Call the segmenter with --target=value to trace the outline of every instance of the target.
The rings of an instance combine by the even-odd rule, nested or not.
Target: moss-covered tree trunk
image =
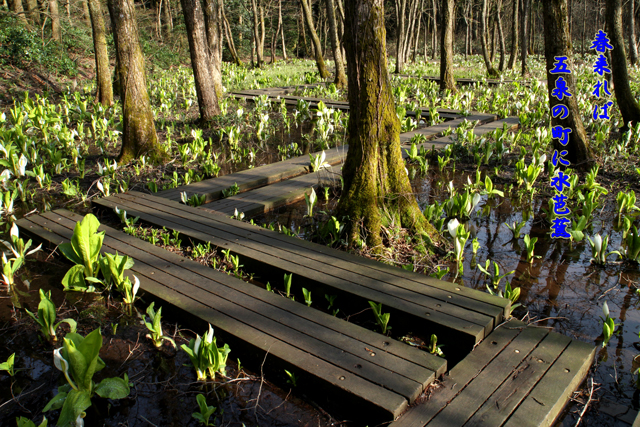
[[[559,104],[563,104],[568,107],[569,113],[565,119],[558,117],[551,119],[552,126],[560,126],[571,129],[568,144],[564,146],[560,144],[559,139],[553,139],[554,147],[558,150],[568,150],[568,155],[564,157],[571,162],[573,167],[582,169],[589,168],[594,159],[590,148],[577,103],[577,93],[573,74],[552,74],[548,71],[554,69],[555,57],[567,56],[569,69],[573,69],[571,36],[569,32],[568,13],[568,7],[567,0],[546,0],[543,5],[545,50],[548,88],[550,109]],[[558,78],[563,78],[567,83],[567,88],[572,97],[563,97],[561,101],[552,95]],[[526,42],[521,50],[526,51]]]
[[[348,87],[350,114],[348,127],[349,139],[349,148],[343,169],[344,187],[338,206],[338,216],[349,216],[348,242],[355,244],[363,233],[369,246],[380,249],[381,241],[381,211],[385,209],[398,216],[403,226],[412,228],[418,232],[433,231],[421,212],[412,191],[401,154],[399,137],[400,125],[396,112],[387,65],[383,0],[351,0],[346,2],[345,43],[347,55]]]
[[[96,64],[97,101],[106,106],[113,105],[113,88],[107,48],[105,25],[101,6],[99,0],[88,0],[89,14],[90,14],[94,47],[94,55]]]
[[[203,13],[200,0],[181,0],[189,44],[192,69],[194,73],[194,77],[199,109],[201,120],[205,121],[210,120],[220,113],[214,82],[213,75],[211,71],[211,60],[207,44]]]
[[[448,89],[454,91],[456,90],[455,81],[453,74],[453,32],[455,9],[455,0],[442,0],[442,5],[441,9],[442,23],[441,27],[442,31],[441,38],[440,78],[440,84],[441,90]]]
[[[340,43],[338,36],[337,26],[335,16],[335,9],[334,0],[326,0],[327,14],[329,22],[329,27],[336,71],[334,82],[338,88],[343,88],[347,86],[347,81]]]
[[[607,0],[606,5],[606,17],[607,33],[610,38],[613,48],[610,52],[611,60],[611,69],[616,99],[624,121],[623,131],[628,128],[629,123],[634,124],[640,122],[640,108],[630,88],[622,26],[622,0]]]
[[[205,22],[208,50],[210,61],[210,69],[217,98],[220,99],[223,95],[223,89],[221,73],[222,63],[222,47],[224,35],[223,31],[222,10],[224,6],[222,0],[204,0],[204,6]]]
[[[49,14],[51,19],[51,23],[52,39],[58,42],[62,42],[61,34],[60,19],[58,1],[56,0],[48,0],[49,8]]]
[[[481,46],[482,54],[489,77],[497,77],[498,73],[493,66],[492,61],[489,54],[487,37],[488,31],[487,26],[488,0],[482,0],[482,6],[481,19],[480,23],[481,27],[480,31],[481,33]]]
[[[513,0],[512,31],[512,40],[510,58],[508,64],[508,69],[512,70],[514,67],[516,62],[518,49],[519,37],[519,31],[518,27],[519,19],[519,0]]]
[[[143,155],[148,155],[154,163],[158,163],[165,160],[164,156],[159,148],[153,115],[147,89],[144,64],[144,58],[140,46],[134,5],[132,0],[109,0],[108,4],[117,59],[116,73],[119,79],[123,119],[122,148],[118,159],[119,163],[126,163]]]
[[[322,47],[318,36],[314,26],[312,12],[307,0],[299,0],[303,11],[303,16],[308,28],[314,50],[314,54],[320,77],[324,79],[329,77],[329,73],[325,65],[322,54]]]

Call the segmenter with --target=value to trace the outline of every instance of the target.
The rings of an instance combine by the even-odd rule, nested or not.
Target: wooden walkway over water
[[[302,197],[319,179],[309,172],[308,155],[161,192],[154,195],[133,192],[118,194],[94,202],[97,208],[112,210],[116,206],[152,225],[173,229],[195,242],[209,242],[215,247],[238,255],[246,270],[259,273],[261,280],[282,289],[283,273],[292,273],[295,299],[302,301],[301,287],[307,288],[314,295],[338,295],[339,304],[355,312],[368,307],[368,301],[381,302],[396,330],[418,330],[437,334],[446,351],[446,360],[275,294],[102,225],[106,233],[103,250],[128,255],[136,261],[131,271],[141,279],[141,290],[213,325],[217,333],[251,365],[259,369],[266,356],[265,376],[283,385],[283,368],[296,373],[299,390],[335,416],[370,425],[393,421],[392,427],[447,426],[550,426],[585,376],[594,358],[595,347],[546,330],[514,321],[503,323],[511,308],[508,300],[292,237],[228,218],[236,210],[251,216]],[[69,240],[79,216],[63,209],[18,220],[21,233],[54,246]],[[441,133],[464,122],[461,116],[401,137],[404,144],[417,132],[431,139],[422,145],[442,147],[452,142]],[[515,128],[518,124],[515,118],[497,120],[497,116],[476,114],[465,119],[479,121],[473,132],[478,136],[502,127]],[[178,202],[181,192],[204,194],[209,203],[197,209]],[[326,151],[333,174],[338,174],[348,146]],[[237,183],[242,192],[236,196],[221,200],[221,192]]]

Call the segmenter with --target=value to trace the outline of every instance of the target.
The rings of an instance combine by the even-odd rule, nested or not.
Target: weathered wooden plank
[[[421,380],[429,378],[428,382],[432,381],[434,376],[433,372],[414,365],[409,368],[395,364],[404,369],[404,375],[399,375],[388,369],[377,365],[382,358],[376,359],[363,349],[362,343],[332,331],[321,324],[307,321],[279,307],[280,305],[297,304],[282,298],[273,299],[276,304],[269,304],[255,295],[265,296],[268,292],[222,273],[210,269],[197,263],[175,256],[172,265],[158,259],[157,253],[167,252],[143,241],[140,245],[146,250],[139,249],[116,240],[111,236],[115,230],[104,227],[110,233],[105,239],[105,246],[132,257],[137,263],[132,270],[145,275],[163,283],[174,283],[172,288],[198,298],[209,298],[216,309],[226,313],[244,322],[249,325],[341,367],[370,381],[383,386],[412,400],[422,391]],[[62,210],[42,216],[55,224],[50,227],[65,227],[71,232],[75,221],[62,216]],[[192,289],[193,284],[197,284],[198,289]],[[238,288],[244,288],[245,293],[241,292]],[[408,377],[413,375],[417,380]]]
[[[484,337],[484,329],[493,323],[491,318],[474,313],[445,302],[448,296],[444,296],[444,301],[399,287],[397,283],[382,282],[374,277],[364,280],[361,274],[352,272],[347,268],[339,270],[334,268],[327,271],[327,264],[306,258],[297,262],[301,254],[283,250],[282,243],[265,249],[264,245],[272,243],[263,233],[269,230],[255,229],[251,240],[240,238],[232,224],[221,224],[217,215],[207,218],[197,219],[180,206],[178,209],[164,208],[165,212],[159,213],[162,206],[153,204],[148,197],[144,200],[128,195],[115,195],[108,199],[95,202],[104,205],[109,203],[111,208],[116,205],[134,215],[156,224],[169,227],[199,240],[208,241],[217,246],[227,248],[256,262],[264,263],[348,293],[379,302],[386,306],[417,316],[434,326],[446,326],[467,336],[471,334],[476,342]],[[144,207],[140,202],[148,204]]]
[[[423,427],[451,401],[506,347],[512,342],[526,325],[518,321],[511,321],[498,328],[483,341],[446,375],[441,386],[433,392],[429,400],[412,408],[389,427]]]
[[[536,348],[543,338],[547,335],[548,331],[542,328],[527,327],[499,354],[445,407],[430,421],[426,425],[431,427],[438,426],[463,426],[467,421],[485,401],[488,395],[498,388],[522,361]]]
[[[196,209],[188,208],[171,201],[137,192],[128,192],[137,199],[127,199],[139,203],[138,198],[152,201],[154,208],[163,211],[167,208],[173,209],[178,207],[180,211],[176,215],[180,216],[187,212],[194,221],[210,224],[209,221],[230,226],[233,233],[238,234],[244,238],[254,239],[260,236],[268,236],[270,240],[275,240],[280,248],[289,248],[291,252],[301,253],[305,256],[329,265],[333,265],[347,270],[354,269],[361,275],[375,279],[382,277],[397,283],[419,293],[434,293],[433,288],[445,293],[435,292],[444,301],[448,304],[460,305],[470,310],[492,316],[498,323],[502,318],[502,314],[507,312],[510,305],[509,301],[489,294],[447,282],[434,279],[424,275],[411,272],[366,258],[274,232],[246,223],[219,217],[213,217]],[[367,273],[363,266],[377,271]],[[100,204],[111,199],[104,199],[95,202]]]
[[[202,275],[211,279],[231,280],[239,291],[261,299],[270,304],[279,306],[300,317],[333,330],[338,333],[354,339],[361,342],[364,346],[358,346],[358,352],[366,358],[378,356],[375,360],[379,365],[396,372],[412,372],[415,365],[423,367],[439,375],[443,374],[446,366],[445,360],[355,325],[341,320],[316,310],[309,309],[301,304],[295,303],[269,292],[255,292],[255,286],[240,283],[234,279],[208,268],[203,268],[198,264],[194,264]],[[109,234],[109,238],[128,246],[129,250],[136,249],[144,251],[152,250],[161,262],[157,265],[163,265],[167,262],[183,268],[185,260],[177,255],[153,246],[139,239],[120,232],[114,232],[107,227],[103,227]],[[30,233],[37,232],[38,240],[52,242],[56,246],[63,242],[63,238],[39,226],[33,231],[30,226],[24,226],[25,232]],[[80,220],[81,216],[61,210],[55,212],[72,221]],[[67,229],[71,231],[71,223],[67,223]]]
[[[162,280],[160,272],[156,270],[154,272],[153,267],[148,267],[152,269],[150,273],[149,271],[139,273],[142,275],[141,280],[145,281],[155,274],[153,278],[154,281],[161,280],[163,284],[168,283],[164,280]],[[215,301],[210,304],[210,307],[216,307],[217,310],[219,306],[219,301]],[[273,347],[275,343],[271,343],[269,349],[273,355],[275,353]],[[68,234],[72,232],[71,228],[72,224],[69,224],[69,228],[67,230]],[[138,262],[138,271],[140,271],[141,264]],[[205,301],[201,298],[197,298],[196,301]],[[105,242],[112,240],[110,238],[105,240]],[[339,379],[339,381],[345,381],[345,379]],[[342,385],[346,383],[338,383],[338,385]],[[243,319],[246,318],[243,316],[239,316]],[[141,242],[142,244],[146,244],[145,242]],[[179,276],[182,278],[182,275]],[[45,226],[48,224],[44,224]]]
[[[519,124],[519,119],[515,117],[510,117],[498,120],[496,116],[492,116],[493,119],[486,117],[481,120],[482,116],[473,116],[466,118],[470,121],[475,120],[480,120],[480,124],[476,126],[473,131],[476,136],[482,136],[498,129],[502,129],[505,123],[510,131],[518,128]],[[449,127],[455,128],[460,125],[463,119],[457,119],[450,122],[445,122],[425,129],[424,131],[427,136],[432,136],[434,131],[441,128],[440,133]],[[418,148],[423,145],[427,150],[433,146],[437,147],[441,146],[445,146],[452,143],[451,136],[442,136],[418,145]],[[402,144],[408,144],[412,136],[416,133],[423,133],[421,129],[400,135]],[[403,158],[409,157],[403,149]]]
[[[571,341],[568,337],[550,332],[523,363],[515,369],[507,379],[486,401],[464,426],[468,427],[498,426],[503,424],[508,417],[515,409],[563,352]]]
[[[420,128],[410,132],[402,133],[400,137],[401,144],[408,144],[415,134],[421,134],[428,138],[432,138],[436,136],[440,136],[442,133],[450,128],[453,129],[457,128],[460,124],[466,121],[478,121],[477,127],[496,121],[499,118],[495,115],[481,113],[477,113],[466,117],[459,117],[453,120],[447,121],[431,126],[424,128]]]
[[[305,155],[284,161],[258,167],[215,178],[205,180],[156,193],[158,196],[178,201],[180,200],[180,195],[184,190],[189,194],[204,194],[207,202],[220,199],[223,191],[237,183],[241,191],[245,191],[304,174],[309,171],[309,156]],[[343,162],[347,149],[346,145],[325,150],[327,164],[334,165]]]
[[[551,426],[572,394],[584,379],[593,361],[595,350],[594,345],[573,340],[545,375],[507,421],[504,427],[544,427]]]

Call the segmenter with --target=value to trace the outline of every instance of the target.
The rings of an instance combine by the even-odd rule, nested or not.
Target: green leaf
[[[84,389],[91,390],[92,378],[95,372],[103,368],[104,364],[100,365],[98,361],[100,348],[102,347],[102,337],[100,329],[96,329],[86,336],[82,343],[78,346],[78,350],[84,355],[86,366],[83,377],[77,377]],[[71,367],[73,367],[73,362],[71,362]]]
[[[104,398],[117,399],[121,399],[127,397],[130,393],[130,388],[128,382],[128,377],[126,380],[118,377],[108,378],[104,379],[97,385],[95,389],[95,393]]]
[[[67,396],[67,397],[62,408],[60,416],[57,422],[58,427],[69,427],[70,425],[75,426],[75,422],[78,417],[83,414],[85,410],[91,406],[90,392],[85,390],[81,391],[72,390]]]
[[[88,363],[83,353],[77,348],[73,342],[65,338],[64,346],[66,350],[66,357],[64,357],[69,363],[69,370],[72,377],[78,386],[80,388],[84,390],[90,390],[90,385],[86,387],[83,380],[87,371]]]
[[[65,275],[62,281],[63,286],[65,291],[87,291],[87,285],[84,278],[84,266],[79,264],[72,267],[70,269]]]
[[[105,232],[97,233],[100,224],[96,217],[91,214],[87,214],[82,221],[76,223],[71,243],[76,253],[84,262],[86,276],[94,276],[93,267],[93,263],[97,261],[98,254],[101,248]]]
[[[59,391],[47,404],[42,411],[43,412],[47,412],[51,410],[55,410],[59,409],[63,406],[64,402],[67,397],[68,393],[66,392]]]
[[[71,243],[63,243],[58,246],[58,247],[65,257],[71,261],[76,264],[83,265],[83,261],[76,253]]]

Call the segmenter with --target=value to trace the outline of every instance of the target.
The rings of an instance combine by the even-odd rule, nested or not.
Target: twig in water
[[[589,406],[590,402],[591,402],[594,389],[593,379],[591,376],[590,381],[590,390],[589,397],[587,401],[584,406],[583,410],[582,410],[576,423],[574,427],[578,427],[581,422],[583,417],[586,412],[586,411]]]

